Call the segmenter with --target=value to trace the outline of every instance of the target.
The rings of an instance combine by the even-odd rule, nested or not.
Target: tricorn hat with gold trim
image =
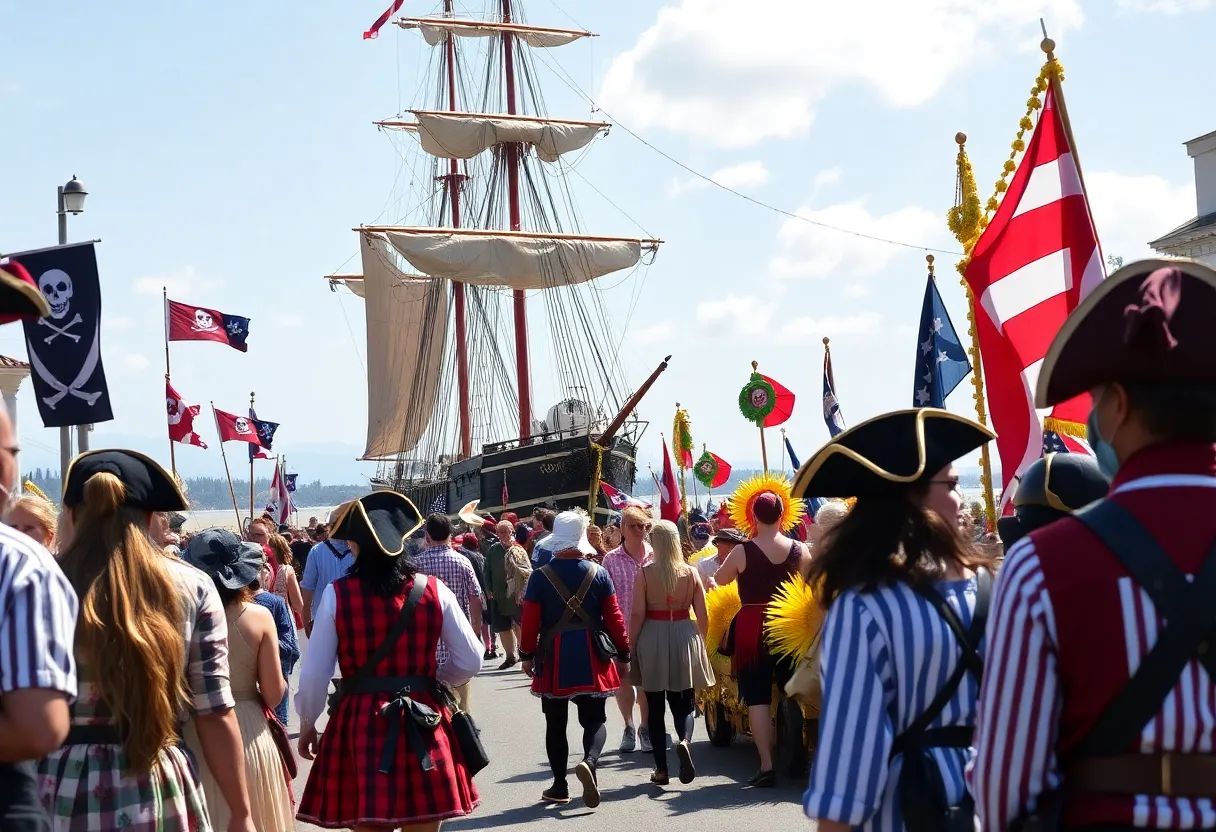
[[[1019,479],[1012,500],[1016,515],[997,519],[998,533],[1007,549],[1028,533],[1068,515],[1105,496],[1109,489],[1109,483],[1093,457],[1077,453],[1049,453],[1028,467]]]
[[[340,540],[351,541],[358,545],[361,552],[378,549],[391,558],[399,556],[405,551],[404,539],[414,532],[423,522],[423,516],[407,497],[393,491],[377,491],[341,505],[335,512],[331,525],[330,537]]]
[[[794,496],[839,497],[843,498],[873,496],[895,492],[930,479],[948,464],[980,447],[996,436],[990,429],[955,414],[937,408],[918,408],[891,412],[872,418],[840,433],[815,453],[796,473],[793,488]]]
[[[1108,382],[1216,382],[1216,271],[1196,261],[1149,259],[1124,266],[1102,281],[1071,313],[1049,347],[1036,383],[1036,407],[1050,407]]]
[[[84,501],[84,484],[93,476],[100,473],[108,473],[117,477],[125,487],[124,505],[152,512],[167,512],[188,510],[189,505],[175,479],[153,459],[138,452],[121,449],[105,449],[81,453],[69,464],[63,492],[63,505],[75,506]]]

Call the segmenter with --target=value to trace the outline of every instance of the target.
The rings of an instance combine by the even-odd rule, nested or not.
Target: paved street
[[[748,740],[738,740],[727,750],[711,747],[705,735],[703,722],[698,719],[693,753],[699,777],[687,787],[674,780],[666,789],[648,784],[652,763],[650,754],[616,754],[623,724],[614,702],[609,702],[608,741],[599,770],[604,802],[595,810],[588,810],[576,799],[563,808],[539,804],[539,794],[551,782],[543,746],[543,723],[538,701],[528,691],[528,680],[516,670],[501,672],[490,669],[473,681],[472,706],[492,761],[475,779],[483,802],[473,815],[444,823],[444,831],[491,829],[503,830],[553,828],[564,822],[580,832],[609,832],[659,830],[666,832],[755,832],[785,828],[811,828],[798,803],[804,783],[783,782],[776,790],[744,791],[739,786],[756,768],[755,754]],[[571,707],[569,738],[573,765],[581,745],[581,732]],[[301,795],[308,771],[308,763],[302,761],[295,794]],[[298,822],[297,830],[312,830],[316,827]],[[577,793],[578,781],[570,776],[572,792]],[[674,753],[670,752],[672,772],[677,765]]]

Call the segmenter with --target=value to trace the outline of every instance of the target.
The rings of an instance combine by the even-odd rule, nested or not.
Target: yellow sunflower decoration
[[[709,591],[706,595],[706,603],[708,622],[707,630],[706,649],[716,673],[730,675],[731,658],[720,655],[717,650],[731,622],[742,606],[736,581]]]
[[[800,660],[808,653],[822,625],[826,612],[816,600],[812,586],[796,574],[780,585],[776,594],[767,606],[765,628],[769,646],[775,656]]]
[[[754,518],[753,503],[758,496],[770,491],[781,499],[784,509],[780,527],[782,531],[789,531],[799,524],[805,513],[805,505],[802,499],[792,498],[790,481],[782,475],[766,473],[756,475],[740,484],[730,498],[728,502],[731,520],[740,531],[749,537],[755,534],[757,526]]]
[[[26,480],[23,485],[23,490],[26,495],[38,497],[49,502],[51,502],[50,498],[35,484],[31,480]]]
[[[689,556],[688,563],[694,565],[704,559],[717,556],[717,548],[711,543]]]

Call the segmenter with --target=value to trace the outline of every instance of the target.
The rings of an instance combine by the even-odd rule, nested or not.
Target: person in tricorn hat
[[[994,601],[994,621],[989,633],[989,676],[984,680],[972,777],[980,824],[990,830],[1035,817],[1055,827],[1120,829],[1216,829],[1216,757],[1213,752],[1216,669],[1212,610],[1216,581],[1216,272],[1196,262],[1149,260],[1127,265],[1106,278],[1071,314],[1047,351],[1037,382],[1035,407],[1049,407],[1087,392],[1092,396],[1089,437],[1099,461],[1117,466],[1107,498],[1076,514],[1031,533],[1008,552]]]
[[[222,603],[211,580],[197,569],[165,555],[149,537],[154,513],[186,510],[188,504],[174,479],[157,462],[132,450],[102,450],[83,453],[69,465],[64,484],[60,563],[80,598],[81,614],[74,641],[81,682],[65,744],[38,764],[42,797],[58,828],[114,828],[124,822],[127,829],[210,828],[207,805],[196,768],[179,739],[179,729],[189,714],[219,791],[230,812],[229,830],[252,830],[241,735],[229,681],[228,632]]]
[[[331,535],[347,542],[355,560],[348,573],[324,587],[300,678],[297,707],[301,723],[298,752],[307,760],[315,758],[298,811],[298,819],[327,828],[403,828],[417,832],[437,831],[442,820],[471,813],[480,801],[451,726],[451,695],[445,685],[465,685],[481,668],[482,647],[453,593],[441,581],[418,573],[405,553],[405,538],[422,524],[422,516],[404,495],[380,490],[341,506],[335,513]],[[342,679],[330,706],[330,718],[323,737],[318,736],[316,721],[324,709],[336,662]],[[440,669],[437,664],[436,647],[442,638],[450,656]]]
[[[1066,516],[1105,496],[1109,487],[1109,481],[1102,473],[1095,458],[1084,454],[1072,453],[1048,453],[1029,466],[1020,478],[1011,501],[1016,514],[998,519],[997,524],[999,536],[1006,551],[1027,534]]]
[[[818,542],[808,578],[826,612],[821,635],[820,669],[822,696],[817,749],[804,799],[805,812],[825,832],[847,829],[973,829],[972,808],[964,780],[983,659],[981,642],[992,580],[984,559],[959,532],[963,502],[955,460],[978,449],[994,436],[987,428],[941,409],[922,408],[892,412],[863,422],[837,435],[802,466],[795,478],[793,493],[857,498],[850,512]]]

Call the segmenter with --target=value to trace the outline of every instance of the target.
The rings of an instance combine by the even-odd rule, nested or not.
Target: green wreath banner
[[[749,381],[740,392],[738,401],[740,410],[745,419],[761,427],[765,419],[775,410],[777,394],[774,388],[759,372],[754,372],[751,376]]]
[[[715,480],[719,472],[719,465],[715,457],[706,450],[697,461],[694,467],[694,473],[697,479],[706,487],[711,487]]]

